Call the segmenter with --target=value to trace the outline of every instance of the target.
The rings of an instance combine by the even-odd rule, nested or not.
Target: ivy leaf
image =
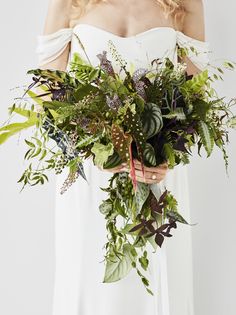
[[[123,247],[123,256],[120,258],[113,254],[106,263],[105,274],[104,278],[103,283],[109,283],[118,281],[127,276],[130,271],[132,268],[132,264],[135,260],[135,258],[132,253],[133,253],[132,246],[129,244],[125,244]]]
[[[142,267],[146,272],[147,269],[149,264],[149,260],[147,258],[147,251],[145,250],[142,257],[139,258],[139,261]]]
[[[99,166],[102,168],[104,163],[107,161],[109,156],[113,154],[114,150],[112,143],[107,144],[109,145],[104,145],[100,143],[95,143],[91,149],[92,153],[94,153],[95,156],[94,161],[95,165]]]
[[[99,210],[103,215],[107,215],[112,210],[113,206],[111,201],[107,200],[103,201],[99,206]]]

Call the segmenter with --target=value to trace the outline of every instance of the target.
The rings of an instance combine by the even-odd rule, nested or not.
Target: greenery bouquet
[[[197,146],[199,155],[203,147],[209,158],[215,145],[221,150],[227,167],[228,159],[225,147],[228,141],[228,127],[234,127],[236,119],[231,110],[236,100],[226,101],[218,96],[212,85],[215,80],[220,79],[223,72],[222,68],[215,68],[218,74],[211,75],[205,70],[194,76],[187,75],[186,66],[183,62],[173,63],[168,58],[152,60],[150,69],[141,68],[128,70],[125,62],[110,41],[113,57],[123,72],[123,78],[114,69],[105,51],[97,55],[100,61],[96,67],[76,53],[72,58],[69,71],[58,71],[37,69],[27,72],[33,76],[32,82],[23,95],[10,109],[10,115],[17,114],[24,117],[24,122],[6,123],[0,130],[0,143],[27,128],[33,127],[36,133],[29,139],[25,139],[27,150],[24,158],[30,162],[19,181],[24,186],[42,184],[48,180],[47,172],[53,169],[57,175],[64,169],[68,169],[68,176],[60,190],[63,194],[80,176],[86,180],[83,163],[87,158],[92,158],[95,165],[105,169],[112,168],[126,161],[131,172],[123,172],[112,175],[106,188],[100,188],[107,193],[107,199],[102,201],[98,210],[105,216],[107,233],[104,282],[115,282],[126,276],[132,268],[135,268],[147,291],[152,294],[145,272],[149,264],[147,248],[148,242],[155,250],[162,245],[165,237],[172,237],[171,230],[177,228],[177,223],[190,224],[179,214],[177,201],[170,191],[157,184],[150,184],[137,181],[135,174],[134,159],[140,160],[144,172],[144,166],[157,166],[167,161],[170,170],[180,163],[185,164],[189,163],[193,148]],[[225,61],[224,67],[234,69],[234,64]]]

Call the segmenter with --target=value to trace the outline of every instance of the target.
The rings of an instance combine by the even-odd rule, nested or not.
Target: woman
[[[139,67],[145,67],[154,58],[162,58],[167,56],[173,60],[177,61],[176,44],[182,47],[194,46],[200,53],[197,57],[194,53],[185,58],[188,74],[195,74],[204,69],[207,59],[208,46],[204,39],[204,27],[203,6],[201,0],[154,0],[146,1],[138,0],[83,1],[61,0],[51,0],[43,35],[39,37],[38,50],[40,68],[47,68],[65,70],[73,52],[78,51],[83,56],[83,52],[74,34],[78,35],[84,46],[91,62],[95,65],[100,63],[96,55],[104,50],[108,51],[107,41],[111,39],[124,59]],[[126,165],[121,165],[108,171],[98,169],[89,161],[85,162],[85,171],[89,184],[80,179],[61,197],[58,192],[65,178],[64,174],[58,178],[56,205],[56,267],[53,312],[54,315],[169,315],[169,300],[165,254],[165,246],[153,255],[150,247],[150,263],[149,276],[151,287],[155,294],[153,297],[147,294],[134,271],[119,282],[110,284],[102,283],[104,270],[102,246],[106,243],[105,221],[98,210],[98,205],[107,195],[98,187],[106,187],[112,172],[129,171]],[[193,315],[192,305],[191,260],[191,242],[190,231],[185,228],[176,232],[175,239],[170,245],[168,261],[170,270],[174,270],[171,297],[174,307],[171,315]],[[167,163],[153,168],[145,167],[144,178],[140,169],[140,163],[136,160],[135,165],[137,179],[142,182],[151,183],[163,183],[177,195],[182,213],[188,217],[189,213],[187,191],[186,168],[178,167],[169,173]],[[173,296],[177,291],[179,296]]]

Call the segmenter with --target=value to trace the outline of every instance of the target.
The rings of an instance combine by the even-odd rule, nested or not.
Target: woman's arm
[[[182,32],[188,36],[201,41],[205,41],[205,31],[204,10],[203,1],[201,0],[183,0],[186,13],[184,19],[182,28]],[[194,75],[200,72],[202,70],[200,70],[187,58],[185,58],[185,62],[187,63],[187,70],[188,74],[192,74]]]
[[[46,19],[44,29],[43,35],[47,35],[55,32],[63,28],[68,28],[70,23],[70,16],[72,4],[72,0],[50,0]],[[48,68],[58,70],[66,70],[69,54],[70,46],[69,43],[67,47],[61,55],[51,62],[43,65],[39,68],[43,69],[47,69]]]

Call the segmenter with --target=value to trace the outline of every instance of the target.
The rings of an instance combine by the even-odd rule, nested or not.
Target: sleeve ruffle
[[[73,29],[69,28],[63,28],[53,33],[46,35],[39,35],[37,38],[37,45],[36,52],[38,56],[38,60],[39,66],[46,64],[54,60],[63,53],[63,52],[66,48],[68,44],[71,40],[73,32]]]

